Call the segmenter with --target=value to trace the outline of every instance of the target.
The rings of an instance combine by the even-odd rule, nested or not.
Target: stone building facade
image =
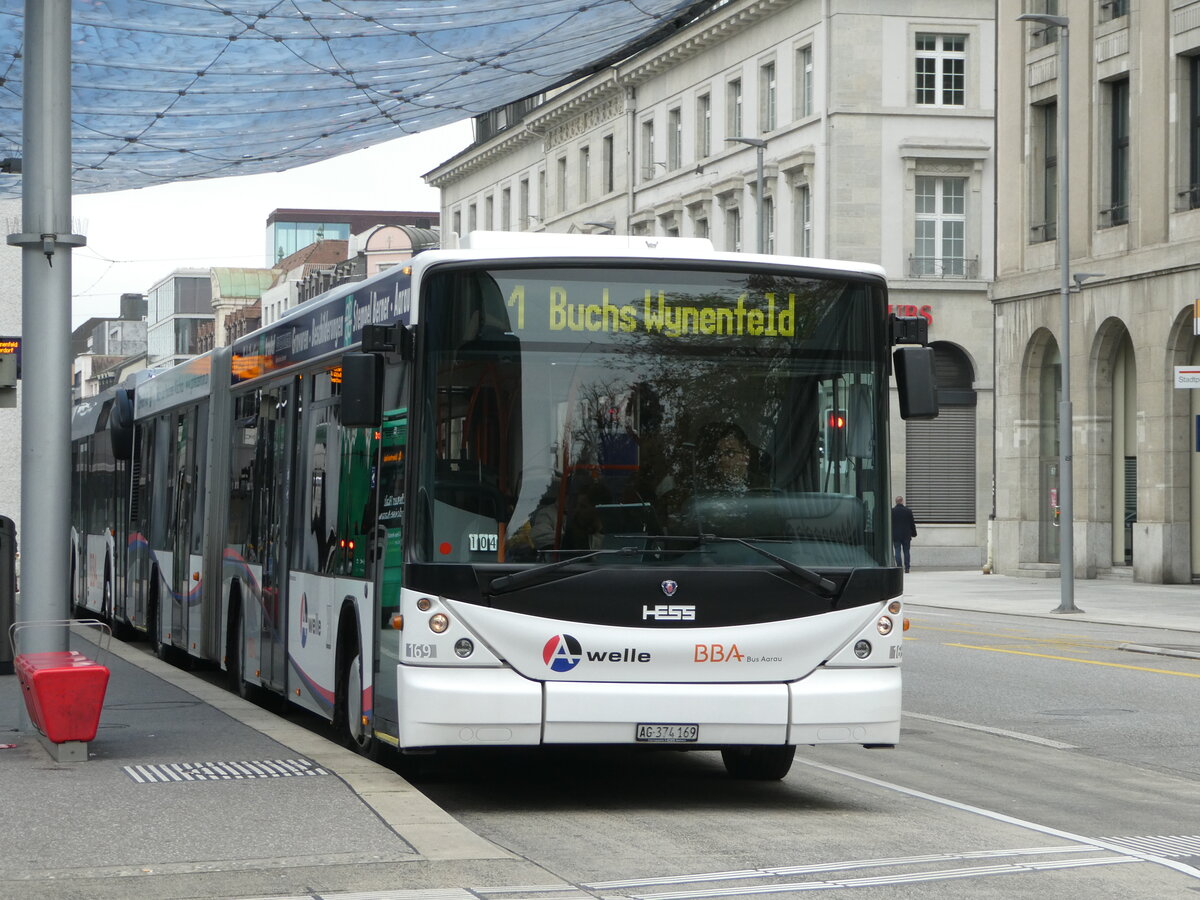
[[[938,361],[944,414],[933,422],[892,422],[892,480],[919,519],[917,565],[974,566],[986,561],[992,468],[992,315],[986,290],[993,273],[995,5],[987,0],[929,0],[918,7],[881,0],[731,0],[658,45],[556,92],[519,101],[476,118],[476,142],[425,176],[441,193],[443,226],[458,233],[481,229],[707,236],[719,250],[773,253],[881,263],[889,273],[893,306],[927,318]],[[760,181],[759,148],[734,137],[763,143]]]
[[[1200,391],[1176,386],[1176,371],[1200,364],[1200,340],[1196,336],[1196,304],[1200,294],[1200,1],[1060,0],[1050,12],[1069,18],[1068,160],[1058,160],[1060,29],[1011,17],[998,21],[998,59],[1013,61],[999,72],[997,107],[997,179],[1005,188],[997,208],[997,279],[994,285],[997,360],[996,569],[1003,574],[1059,574],[1062,553],[1054,514],[1061,490],[1058,434],[1063,328],[1058,240],[1069,239],[1069,324],[1074,573],[1078,579],[1112,576],[1153,583],[1188,583],[1200,572],[1200,529],[1193,526],[1200,508]],[[1060,177],[1069,180],[1068,227],[1063,229],[1056,197]]]

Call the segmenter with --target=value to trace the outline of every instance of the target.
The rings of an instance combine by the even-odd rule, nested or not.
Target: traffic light
[[[824,411],[824,442],[826,459],[840,460],[846,457],[846,433],[847,419],[845,410],[829,408]]]

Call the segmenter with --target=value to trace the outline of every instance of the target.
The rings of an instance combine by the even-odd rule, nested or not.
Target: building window
[[[959,177],[944,177],[917,175],[915,183],[915,231],[914,252],[911,260],[910,275],[914,277],[974,277],[973,265],[968,266],[965,243],[966,221],[965,196],[967,179]]]
[[[777,127],[777,96],[776,67],[774,62],[770,62],[761,66],[759,72],[759,115],[760,131],[764,133],[772,131]]]
[[[701,216],[694,219],[694,235],[699,238],[709,239],[710,235],[710,229],[707,217]]]
[[[530,183],[528,177],[521,177],[519,184],[518,202],[519,230],[525,230],[529,228],[530,212]]]
[[[677,107],[668,111],[668,152],[667,167],[670,172],[679,169],[682,164],[682,124],[681,109]]]
[[[495,227],[495,220],[494,197],[489,194],[485,199],[485,208],[483,228],[489,231]]]
[[[1100,227],[1110,227],[1128,223],[1129,160],[1129,79],[1121,79],[1105,85],[1108,102],[1107,120],[1108,140],[1108,205],[1100,213]]]
[[[655,146],[654,123],[649,119],[642,122],[641,131],[642,178],[647,181],[653,179],[655,172]]]
[[[1200,54],[1186,59],[1188,88],[1187,110],[1185,116],[1187,151],[1187,187],[1180,193],[1181,209],[1193,209],[1200,208]]]
[[[538,212],[536,215],[540,225],[544,225],[547,215],[547,191],[548,187],[546,170],[543,168],[538,170],[537,176],[538,190],[537,204]]]
[[[742,136],[742,80],[738,78],[728,82],[726,93],[726,131],[728,137]]]
[[[697,97],[696,110],[696,153],[697,159],[704,159],[712,154],[712,121],[711,96],[708,92]]]
[[[1057,161],[1058,144],[1057,123],[1057,106],[1055,102],[1033,106],[1034,144],[1033,148],[1035,185],[1033,207],[1035,220],[1031,225],[1030,240],[1035,243],[1055,240],[1057,235],[1058,184]]]
[[[965,105],[965,35],[942,35],[921,33],[916,35],[916,104],[943,107],[960,107]]]
[[[1032,50],[1058,41],[1058,26],[1035,23],[1030,30],[1030,47]],[[1026,0],[1024,12],[1051,15],[1059,15],[1059,0]]]
[[[1099,6],[1100,10],[1099,21],[1103,23],[1122,17],[1127,16],[1129,12],[1129,5],[1128,0],[1100,0]]]
[[[452,229],[455,234],[462,234],[462,215],[461,210],[455,210],[452,215]]]
[[[737,252],[741,250],[741,244],[742,240],[741,231],[741,222],[740,211],[736,206],[727,210],[725,215],[726,247],[729,251]]]
[[[615,169],[614,148],[614,138],[611,134],[603,137],[602,146],[603,190],[606,195],[614,190],[614,173]]]
[[[580,204],[586,203],[590,200],[589,192],[591,176],[590,167],[590,148],[584,147],[580,149],[579,158],[579,200]]]
[[[511,229],[511,187],[504,187],[502,191],[501,200],[501,216],[500,229],[506,231]]]
[[[795,231],[795,252],[797,256],[812,257],[812,225],[811,192],[809,186],[805,184],[796,188],[795,199],[796,226]]]
[[[556,160],[556,212],[561,214],[566,212],[567,200],[567,160],[564,155]]]
[[[468,231],[474,231],[478,229],[478,221],[477,208],[476,204],[473,203],[468,206]]]
[[[814,75],[813,58],[813,51],[811,46],[804,46],[797,51],[796,66],[797,83],[796,98],[796,118],[803,118],[813,114],[813,79]]]

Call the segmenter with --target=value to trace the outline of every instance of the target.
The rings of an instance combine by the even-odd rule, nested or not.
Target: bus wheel
[[[366,756],[374,756],[373,739],[368,726],[363,724],[361,656],[358,647],[354,646],[352,653],[348,653],[338,684],[339,688],[336,708],[340,713],[336,725],[348,747]]]
[[[243,647],[242,634],[242,618],[239,604],[231,614],[228,629],[225,652],[226,671],[229,689],[244,699],[253,700],[254,688],[245,681],[242,654]]]
[[[159,659],[165,662],[176,664],[177,659],[174,647],[162,640],[160,619],[162,610],[157,595],[151,597],[149,612],[149,620],[147,632],[153,654]]]
[[[792,764],[796,748],[793,744],[782,746],[747,746],[726,748],[721,751],[723,762],[729,775],[734,778],[749,780],[779,780],[786,776]]]
[[[77,578],[77,565],[73,555],[71,563],[70,580],[70,588],[71,604],[73,612],[73,617],[81,619],[87,617],[87,612],[84,606],[79,602],[79,594]]]

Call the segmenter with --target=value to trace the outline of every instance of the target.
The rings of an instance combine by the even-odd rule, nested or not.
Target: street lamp
[[[738,136],[724,138],[728,142],[739,142],[755,148],[757,160],[756,193],[757,228],[757,251],[761,254],[766,252],[764,205],[763,199],[764,161],[765,140],[757,138]]]
[[[1074,605],[1074,575],[1072,435],[1073,416],[1070,388],[1070,355],[1069,192],[1069,107],[1069,17],[1031,13],[1018,16],[1017,21],[1030,21],[1059,28],[1058,65],[1058,130],[1057,141],[1058,179],[1058,229],[1057,238],[1060,275],[1061,315],[1061,397],[1059,406],[1060,452],[1059,506],[1060,510],[1060,574],[1061,594],[1059,607],[1051,612],[1062,613],[1082,612]]]

